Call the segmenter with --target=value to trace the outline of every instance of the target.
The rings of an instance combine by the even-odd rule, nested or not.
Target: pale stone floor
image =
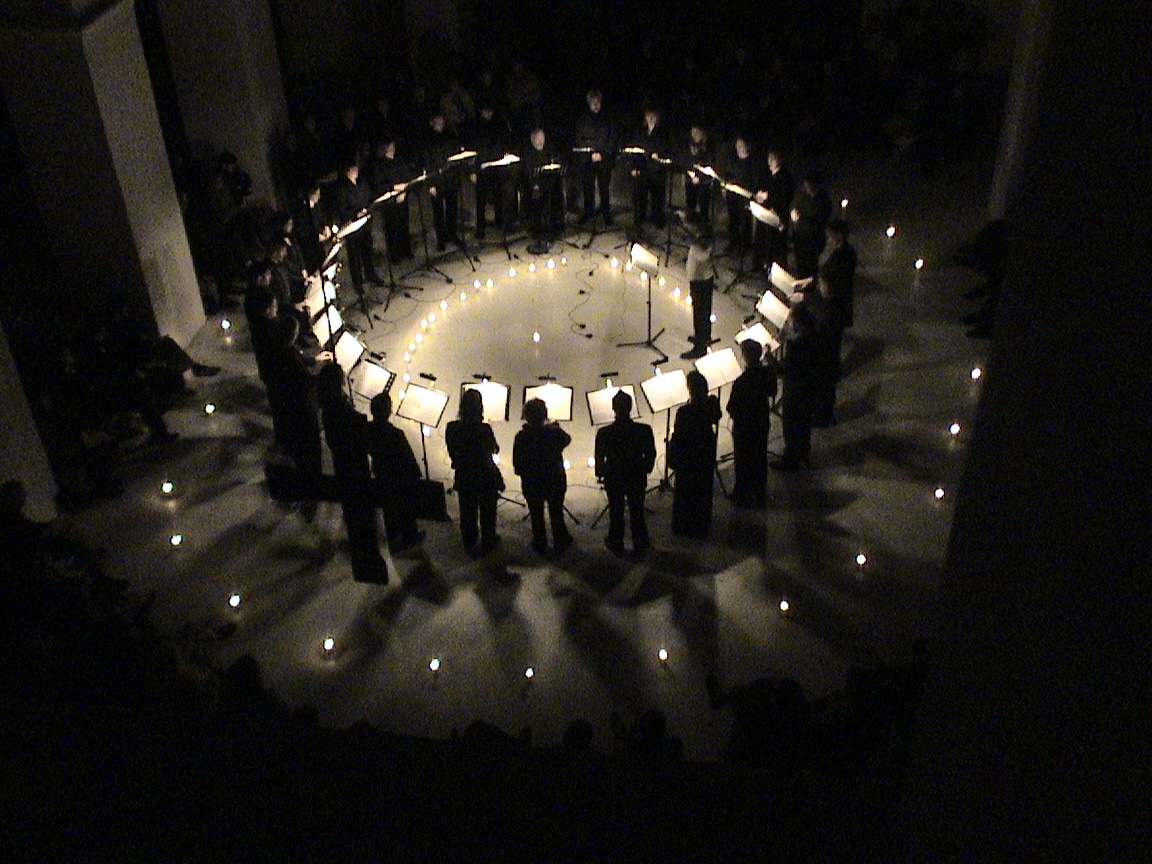
[[[598,746],[610,746],[609,714],[631,720],[650,706],[663,710],[690,758],[717,759],[730,719],[710,708],[703,684],[707,671],[731,685],[762,676],[794,676],[812,699],[839,689],[851,665],[903,659],[913,638],[930,632],[968,428],[980,390],[970,371],[983,362],[987,343],[968,340],[956,316],[971,307],[960,296],[978,277],[950,262],[950,254],[980,228],[987,171],[983,166],[953,166],[932,177],[884,160],[860,158],[827,173],[834,201],[845,197],[860,259],[855,326],[850,332],[836,428],[814,432],[813,471],[770,478],[769,506],[760,512],[736,509],[716,490],[713,530],[706,543],[675,538],[670,531],[671,491],[649,494],[653,550],[644,563],[620,562],[602,547],[605,523],[590,527],[606,501],[586,464],[594,436],[583,394],[601,386],[601,372],[632,385],[652,376],[653,351],[615,345],[645,337],[645,291],[636,273],[611,268],[610,255],[627,259],[620,230],[589,239],[573,230],[545,256],[530,256],[521,238],[509,247],[479,246],[475,274],[464,256],[453,251],[435,261],[442,273],[416,271],[402,281],[424,290],[397,297],[361,337],[395,372],[430,373],[451,397],[444,421],[427,439],[431,477],[451,481],[442,428],[456,412],[460,383],[481,372],[511,386],[511,422],[493,424],[504,455],[510,455],[525,386],[548,374],[575,390],[567,506],[578,519],[575,546],[556,561],[534,555],[524,509],[510,501],[498,509],[502,548],[478,562],[465,555],[454,523],[428,523],[423,551],[387,557],[394,577],[386,587],[355,583],[342,547],[342,525],[336,505],[322,505],[312,525],[269,500],[262,476],[272,430],[240,312],[211,317],[190,350],[199,361],[225,367],[218,377],[190,381],[197,394],[168,418],[180,441],[127,454],[122,472],[128,492],[80,514],[96,543],[109,548],[109,568],[142,595],[155,591],[155,620],[169,633],[189,624],[220,668],[248,652],[260,662],[268,686],[289,705],[314,705],[322,723],[339,727],[364,719],[388,731],[443,737],[479,717],[514,733],[531,726],[535,743],[555,743],[575,716],[594,723]],[[674,249],[664,285],[653,286],[653,324],[672,369],[690,367],[676,356],[687,347],[691,311],[671,292],[683,286],[683,249]],[[716,350],[729,347],[764,283],[747,280],[716,296]],[[665,414],[653,416],[641,397],[643,421],[654,424],[660,455],[652,484],[662,477]],[[400,419],[412,442],[420,455],[418,425]],[[510,498],[520,499],[517,480],[505,463]],[[402,357],[418,333],[424,336],[408,366]],[[231,621],[236,631],[220,640],[210,635]],[[722,287],[732,281],[727,260],[720,260]],[[349,312],[353,327],[367,327],[362,314]],[[772,448],[780,447],[779,421],[774,419]],[[320,645],[330,635],[336,644],[329,656]],[[731,452],[726,427],[718,451]]]

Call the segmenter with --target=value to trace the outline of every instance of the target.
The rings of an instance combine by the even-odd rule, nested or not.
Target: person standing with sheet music
[[[522,157],[523,208],[530,235],[537,240],[546,239],[549,235],[560,232],[563,226],[563,201],[562,172],[556,150],[548,143],[545,131],[539,127],[531,131],[528,147]]]
[[[672,157],[672,148],[661,119],[661,114],[658,108],[651,106],[645,109],[641,126],[630,146],[642,152],[633,154],[630,174],[633,181],[633,204],[634,230],[638,232],[645,221],[650,221],[658,229],[664,229],[666,222],[666,187],[668,171],[667,161]]]
[[[702,220],[710,220],[713,183],[712,178],[695,170],[694,166],[714,167],[716,153],[705,127],[701,121],[693,121],[690,126],[687,144],[680,156],[681,164],[685,171],[685,193],[686,207],[688,214]]]
[[[392,405],[391,396],[386,392],[377,394],[370,401],[372,416],[368,429],[369,452],[376,487],[384,512],[386,533],[391,552],[401,552],[424,540],[425,533],[419,529],[414,510],[415,488],[421,479],[421,470],[405,433],[391,423]]]
[[[787,259],[790,213],[795,190],[794,182],[791,174],[784,164],[779,150],[772,149],[767,152],[767,172],[762,177],[755,192],[755,200],[776,215],[780,223],[778,228],[756,221],[754,227],[752,269],[757,270],[777,263],[787,270]]]
[[[342,227],[366,213],[372,202],[367,182],[361,182],[359,162],[350,160],[344,162],[338,176],[325,192],[330,201],[328,209],[336,224]],[[344,247],[346,251],[350,278],[358,295],[363,295],[365,281],[375,276],[372,259],[371,231],[365,226],[344,238]]]
[[[461,150],[458,139],[454,133],[447,129],[444,113],[437,111],[431,115],[423,149],[423,166],[427,176],[427,185],[432,211],[438,251],[443,252],[449,242],[459,246],[458,217],[460,178],[457,169],[448,160]]]
[[[740,345],[744,369],[741,375],[734,381],[726,407],[732,423],[734,482],[730,500],[739,506],[760,509],[767,505],[768,443],[771,415],[771,403],[777,392],[776,373],[774,367],[763,363],[763,347],[753,339],[745,339]]]
[[[472,177],[476,192],[476,240],[484,240],[486,233],[488,203],[493,205],[494,224],[505,232],[509,229],[515,209],[513,181],[506,166],[483,167],[487,163],[498,161],[510,151],[512,135],[510,125],[505,116],[496,112],[494,105],[482,101],[477,116],[468,128],[465,139],[469,149],[476,151],[478,166]]]
[[[635,557],[643,558],[650,545],[644,510],[647,477],[654,467],[656,456],[654,437],[651,426],[633,421],[631,415],[634,400],[625,390],[619,390],[614,395],[611,402],[615,417],[613,423],[598,429],[595,440],[595,474],[603,483],[608,499],[609,527],[605,545],[617,558],[625,555],[623,542],[626,517],[630,527]]]
[[[542,556],[548,553],[547,533],[545,523],[545,509],[546,505],[552,531],[553,553],[559,555],[567,549],[573,541],[564,521],[564,501],[567,485],[562,451],[571,443],[571,436],[555,422],[549,424],[547,406],[542,399],[532,399],[525,403],[523,410],[524,425],[514,438],[513,463],[515,473],[521,477],[521,486],[530,515],[533,539],[532,548]]]
[[[716,462],[717,430],[722,414],[718,398],[708,393],[707,379],[696,369],[686,374],[690,400],[677,410],[668,448],[669,467],[675,472],[672,527],[673,534],[704,539],[709,531],[712,516],[713,484]]]
[[[383,223],[383,231],[387,253],[392,264],[398,264],[413,257],[410,229],[410,210],[406,191],[407,183],[417,174],[413,167],[404,163],[397,158],[397,141],[394,135],[386,134],[378,141],[370,173],[372,194],[377,198],[388,193],[395,193],[393,197],[377,206]]]
[[[618,144],[618,135],[615,125],[604,113],[601,90],[593,89],[586,94],[587,110],[576,127],[573,147],[580,157],[577,161],[581,169],[582,213],[580,224],[584,224],[592,220],[597,212],[602,216],[605,228],[611,225],[610,183]]]
[[[724,182],[741,188],[751,194],[758,184],[758,170],[748,137],[738,136],[733,143],[731,149],[721,161],[720,173]],[[748,198],[729,190],[724,190],[724,199],[727,213],[728,243],[724,255],[742,256],[750,249],[752,238],[752,219],[748,205]]]

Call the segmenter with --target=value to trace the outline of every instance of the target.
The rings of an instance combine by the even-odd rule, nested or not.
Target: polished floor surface
[[[371,328],[360,310],[348,310],[349,322],[389,369],[451,396],[443,422],[425,438],[430,476],[451,481],[442,430],[457,409],[460,384],[482,374],[510,387],[510,421],[493,424],[503,453],[509,457],[525,388],[547,375],[574,390],[568,502],[577,544],[554,561],[535,555],[511,464],[503,464],[509,499],[498,508],[502,547],[478,562],[465,555],[454,523],[428,523],[422,551],[386,555],[393,578],[386,587],[353,582],[336,505],[322,505],[313,522],[270,501],[262,478],[272,429],[240,312],[213,316],[190,348],[198,361],[223,365],[220,376],[189,381],[197,394],[168,416],[179,442],[128,452],[122,472],[128,493],[80,514],[97,543],[110,548],[110,567],[142,594],[156,592],[155,618],[166,631],[200,639],[207,657],[222,667],[246,652],[258,658],[268,686],[289,705],[314,705],[325,725],[346,725],[363,719],[391,731],[443,737],[478,717],[515,733],[530,726],[535,743],[555,743],[575,716],[593,722],[599,746],[610,747],[612,711],[628,722],[649,707],[661,708],[692,759],[717,759],[730,719],[710,708],[703,684],[708,671],[730,685],[762,676],[795,676],[814,699],[840,688],[851,665],[902,659],[915,636],[930,633],[967,431],[982,382],[973,378],[987,344],[967,339],[957,317],[977,276],[950,263],[950,254],[980,228],[987,171],[981,166],[951,166],[929,177],[906,165],[860,157],[827,172],[834,201],[845,199],[859,258],[855,327],[849,332],[836,427],[814,432],[813,471],[771,476],[767,509],[736,509],[717,486],[712,532],[707,542],[675,538],[670,531],[671,492],[655,489],[648,497],[654,549],[643,563],[620,561],[603,548],[605,498],[586,463],[594,436],[584,395],[605,383],[638,385],[653,375],[654,350],[616,345],[646,338],[646,286],[627,262],[623,232],[569,233],[543,256],[527,253],[524,239],[470,248],[478,262],[454,251],[433,260],[438,269],[405,273],[386,308],[387,284],[374,291]],[[678,358],[691,327],[682,247],[673,246],[666,265],[663,233],[645,238],[664,264],[652,286],[652,326],[669,360],[660,371],[691,368]],[[714,351],[730,347],[765,283],[734,277],[731,261],[721,258]],[[642,421],[654,425],[660,454],[651,485],[663,479],[667,411],[654,415],[641,397]],[[415,449],[421,456],[419,424],[400,419]],[[731,450],[725,417],[719,453]],[[731,463],[722,463],[721,480],[730,489]],[[779,420],[774,420],[771,447],[779,448]]]

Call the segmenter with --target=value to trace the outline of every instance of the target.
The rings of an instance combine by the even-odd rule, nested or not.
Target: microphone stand
[[[424,195],[417,195],[417,201],[425,263],[414,272],[421,270],[438,273],[448,284],[453,284],[453,279],[446,273],[433,264],[429,248],[426,221]],[[414,184],[427,180],[427,172],[414,179],[409,185],[409,188]]]

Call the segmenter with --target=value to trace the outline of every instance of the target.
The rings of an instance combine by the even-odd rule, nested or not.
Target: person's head
[[[706,130],[702,124],[697,122],[692,124],[690,128],[690,139],[692,143],[698,145],[706,143],[707,139],[707,134]]]
[[[629,417],[633,406],[633,399],[627,392],[622,389],[614,394],[611,401],[612,408],[617,419],[624,419]]]
[[[274,234],[285,237],[289,236],[293,233],[294,227],[294,219],[290,212],[283,210],[279,210],[274,213],[270,220],[270,226]]]
[[[359,166],[357,162],[353,160],[351,160],[344,163],[341,169],[341,173],[350,181],[353,183],[357,183],[359,176]]]
[[[438,133],[443,133],[445,128],[446,121],[445,116],[442,112],[437,111],[430,116],[429,124],[433,132]]]
[[[835,245],[839,245],[847,241],[850,230],[849,224],[845,219],[836,218],[829,221],[826,227],[826,235],[828,240]]]
[[[299,320],[294,316],[286,316],[277,324],[281,336],[282,344],[286,346],[294,346],[299,336],[301,324]]]
[[[586,102],[590,111],[595,114],[600,112],[602,107],[602,93],[596,89],[591,89],[586,95]]]
[[[703,398],[708,395],[708,383],[706,378],[702,373],[697,370],[688,371],[686,378],[689,395],[691,401],[695,401]]]
[[[743,137],[738,137],[735,141],[735,151],[737,158],[743,160],[749,158],[751,153],[750,145],[747,139]]]
[[[773,149],[768,151],[767,156],[767,163],[770,171],[774,174],[780,171],[783,165],[783,162],[781,156],[777,150]]]
[[[492,120],[495,114],[495,110],[492,104],[488,102],[484,102],[479,109],[479,114],[483,120],[487,122]]]
[[[803,179],[802,183],[802,187],[805,193],[810,196],[815,196],[823,184],[823,176],[818,170],[814,170],[807,173]]]
[[[470,422],[482,422],[483,418],[483,400],[481,392],[475,389],[467,389],[462,394],[459,407],[459,419]]]
[[[760,343],[753,339],[745,339],[740,344],[741,355],[744,361],[745,368],[756,366],[760,364],[763,353],[763,348]]]
[[[315,182],[309,182],[305,188],[305,198],[310,208],[314,208],[319,202],[321,195],[321,188],[319,183]]]
[[[317,376],[317,396],[321,407],[330,407],[339,404],[344,401],[344,375],[340,366],[334,363],[325,363],[321,368]]]
[[[286,259],[288,251],[289,245],[284,236],[278,236],[269,241],[267,248],[266,256],[268,261],[275,265],[282,263]]]
[[[533,148],[538,151],[543,149],[546,142],[546,138],[544,130],[541,128],[534,128],[530,134],[530,141]]]
[[[533,398],[524,404],[522,416],[526,424],[530,426],[541,426],[548,420],[548,411],[546,403],[542,400],[538,398]]]
[[[386,392],[381,392],[372,398],[370,403],[371,411],[373,418],[379,420],[386,420],[391,416],[392,410],[392,402],[390,394]]]
[[[653,106],[649,106],[644,111],[644,122],[646,127],[651,130],[657,126],[660,120],[660,113],[659,109]]]

